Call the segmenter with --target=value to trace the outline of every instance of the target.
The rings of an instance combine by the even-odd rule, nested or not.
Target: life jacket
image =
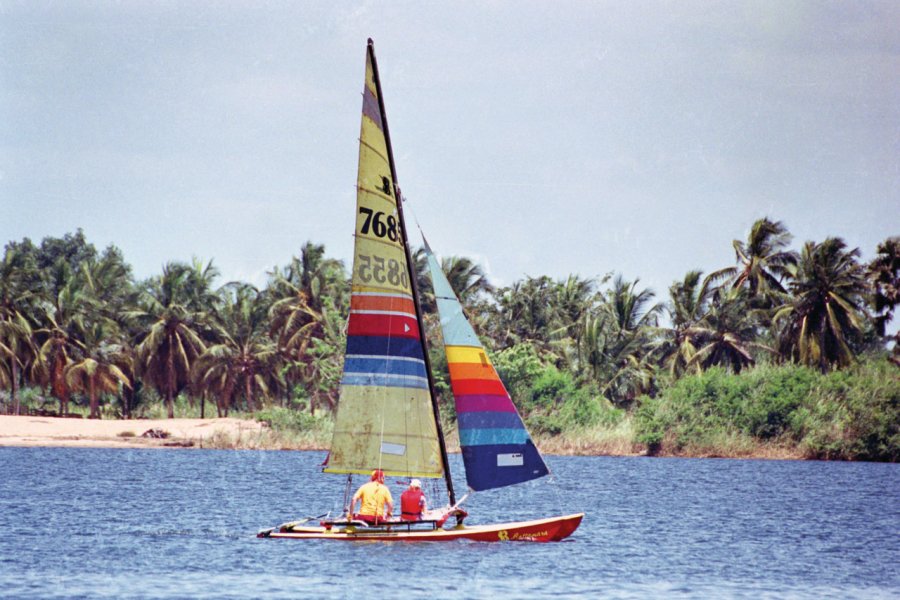
[[[422,501],[424,498],[424,493],[418,489],[411,489],[403,492],[401,496],[401,506],[402,518],[407,519],[420,519],[422,512]]]

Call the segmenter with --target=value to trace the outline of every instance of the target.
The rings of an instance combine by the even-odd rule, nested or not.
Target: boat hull
[[[544,542],[559,541],[571,535],[581,523],[584,513],[574,514],[531,521],[471,526],[462,525],[448,529],[439,529],[419,531],[395,530],[388,526],[381,528],[358,528],[352,527],[327,529],[323,526],[295,527],[288,531],[271,530],[258,533],[258,537],[292,539],[320,539],[350,541],[422,541],[422,542],[464,540],[484,542],[513,541]]]

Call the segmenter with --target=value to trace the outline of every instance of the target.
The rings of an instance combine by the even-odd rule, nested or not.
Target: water
[[[570,541],[552,544],[404,543],[354,543],[255,539],[256,530],[339,506],[343,488],[341,477],[318,474],[321,452],[179,451],[105,449],[0,448],[0,598],[339,598],[364,596],[418,598],[536,598],[579,597],[640,598],[900,598],[900,466],[887,464],[584,457],[548,457],[556,484],[537,483],[478,494],[468,506],[474,521],[516,520],[585,510],[587,516]],[[459,456],[452,456],[454,472],[460,470]]]

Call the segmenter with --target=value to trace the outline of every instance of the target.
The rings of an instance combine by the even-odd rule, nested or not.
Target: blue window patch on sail
[[[526,430],[522,428],[505,428],[503,429],[497,428],[491,429],[471,429],[467,430],[459,429],[460,445],[465,446],[499,445],[504,444],[509,445],[524,444],[530,439]]]
[[[354,373],[345,373],[342,381],[342,385],[351,386],[365,386],[396,387],[428,389],[428,383],[427,378],[414,376],[397,375],[378,373],[368,373],[364,374]]]
[[[473,429],[523,429],[524,426],[518,414],[514,412],[481,411],[479,412],[458,412],[457,417],[460,430]]]
[[[408,359],[404,357],[389,357],[346,355],[344,366],[344,373],[360,374],[381,373],[381,374],[408,375],[426,377],[426,373],[424,361],[417,359]]]

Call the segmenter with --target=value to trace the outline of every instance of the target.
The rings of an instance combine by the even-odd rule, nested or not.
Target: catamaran
[[[579,513],[529,521],[478,525],[463,524],[467,514],[455,494],[427,347],[418,290],[403,213],[373,42],[368,41],[360,139],[355,242],[351,288],[351,303],[344,368],[332,442],[323,471],[348,476],[342,514],[306,518],[261,531],[257,537],[300,539],[442,541],[461,539],[480,541],[559,541],[573,534],[585,514]],[[521,483],[549,475],[549,471],[504,386],[463,311],[462,306],[426,241],[424,246],[439,314],[456,410],[460,445],[469,489],[475,492]],[[368,475],[378,469],[391,477],[444,479],[448,498],[446,506],[426,511],[421,520],[384,519],[375,525],[355,519],[349,507],[354,475]]]

